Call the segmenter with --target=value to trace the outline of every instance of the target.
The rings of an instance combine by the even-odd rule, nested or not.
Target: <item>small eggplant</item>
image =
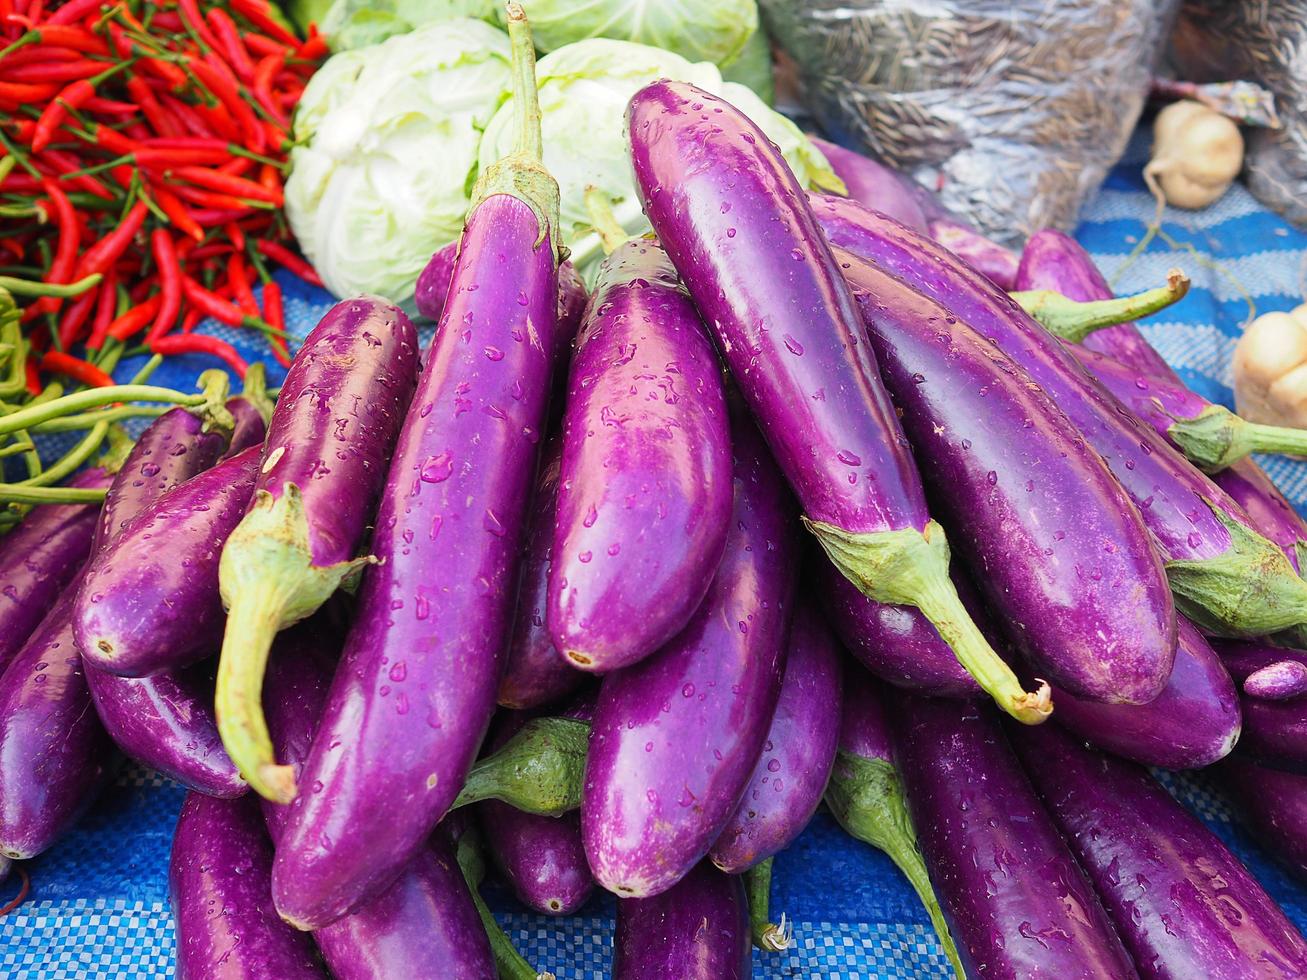
[[[1250,677],[1269,666],[1286,661],[1295,661],[1307,666],[1307,652],[1271,646],[1259,641],[1242,642],[1214,640],[1213,645],[1241,691],[1243,726],[1239,747],[1239,754],[1269,767],[1307,774],[1307,695],[1278,701],[1252,696],[1245,689],[1245,684]]]

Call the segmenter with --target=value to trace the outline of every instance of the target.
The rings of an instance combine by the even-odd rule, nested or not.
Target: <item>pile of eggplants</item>
[[[1143,768],[1211,769],[1291,870],[1307,875],[1307,651],[1307,585],[1297,572],[1307,527],[1246,454],[1242,423],[1189,392],[1130,322],[1062,341],[1022,308],[1040,290],[1069,297],[1069,316],[1099,323],[1111,290],[1072,238],[1043,231],[1019,258],[990,245],[884,166],[830,146],[852,198],[809,196],[760,129],[730,104],[685,82],[656,81],[632,96],[626,122],[635,182],[654,232],[611,245],[589,290],[565,262],[556,185],[543,166],[530,34],[519,6],[508,5],[520,146],[480,176],[460,243],[437,253],[419,283],[419,305],[439,322],[425,353],[406,315],[375,296],[343,300],[306,336],[273,408],[258,390],[231,398],[210,378],[205,401],[158,416],[126,456],[74,478],[106,500],[38,507],[0,543],[0,861],[28,859],[53,846],[109,781],[123,756],[162,772],[190,790],[176,828],[170,878],[180,977],[537,977],[487,911],[478,888],[488,866],[531,911],[567,916],[604,888],[617,897],[614,977],[738,978],[794,942],[768,909],[770,873],[823,803],[849,834],[887,853],[916,890],[954,970],[974,977],[1307,976],[1307,942],[1244,866]]]

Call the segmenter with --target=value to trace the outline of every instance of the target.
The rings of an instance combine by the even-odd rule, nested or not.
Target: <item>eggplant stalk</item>
[[[1133,321],[1155,313],[1181,300],[1188,292],[1190,281],[1178,268],[1168,272],[1166,285],[1142,292],[1136,295],[1105,300],[1075,301],[1053,290],[1038,290],[1013,292],[1009,295],[1028,313],[1054,335],[1066,341],[1078,343],[1095,330]]]
[[[748,902],[751,936],[755,947],[765,952],[781,952],[795,945],[792,921],[788,925],[784,913],[779,923],[771,923],[769,908],[773,858],[768,858],[743,873]]]
[[[524,812],[555,817],[580,807],[590,724],[586,722],[562,717],[545,717],[531,720],[495,753],[479,761],[471,770],[463,788],[451,809],[490,799],[500,800]]]

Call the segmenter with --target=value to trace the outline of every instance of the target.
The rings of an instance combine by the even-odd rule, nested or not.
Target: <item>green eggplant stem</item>
[[[1176,418],[1166,434],[1195,465],[1209,473],[1217,472],[1255,453],[1307,455],[1307,430],[1250,422],[1219,405],[1211,405],[1195,418]]]
[[[557,817],[580,806],[589,728],[588,722],[562,717],[542,717],[531,720],[497,751],[473,766],[452,809],[491,799],[497,799],[525,812]]]
[[[781,952],[795,945],[792,922],[788,923],[783,912],[779,923],[771,923],[770,918],[770,891],[773,863],[773,858],[768,858],[743,873],[748,902],[751,935],[754,946],[765,952]]]
[[[624,227],[618,222],[614,214],[611,201],[606,192],[592,185],[586,188],[584,199],[593,230],[598,235],[605,254],[611,254],[631,237]]]
[[[457,859],[473,900],[486,932],[501,980],[555,980],[554,975],[548,972],[538,972],[518,951],[506,933],[496,920],[481,896],[479,889],[485,873],[485,865],[474,831],[467,831],[459,838],[456,845]]]
[[[1054,335],[1071,342],[1078,343],[1095,330],[1114,325],[1134,321],[1155,313],[1183,299],[1189,290],[1190,280],[1179,269],[1170,269],[1165,285],[1130,296],[1105,300],[1078,302],[1052,290],[1041,290],[1014,292],[1009,294],[1022,308]]]

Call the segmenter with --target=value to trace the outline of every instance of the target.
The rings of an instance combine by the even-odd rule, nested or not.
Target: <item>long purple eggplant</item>
[[[1265,765],[1294,772],[1307,773],[1307,695],[1280,701],[1250,696],[1244,691],[1241,695],[1243,728],[1239,746],[1239,754]],[[1260,641],[1237,642],[1216,640],[1213,645],[1241,691],[1249,676],[1271,664],[1291,659],[1307,666],[1307,653],[1268,645]]]
[[[1216,771],[1240,814],[1257,836],[1259,843],[1278,860],[1288,866],[1298,877],[1307,879],[1307,775],[1286,772],[1258,765],[1236,755],[1226,760]]]
[[[85,574],[74,615],[75,633],[84,657],[93,668],[124,676],[139,677],[167,668],[180,668],[211,655],[220,642],[225,619],[218,588],[218,563],[224,541],[245,513],[261,461],[262,447],[256,444],[163,493],[112,540],[99,549]]]
[[[868,260],[933,299],[992,342],[1028,374],[1081,431],[1129,495],[1160,546],[1177,606],[1207,632],[1259,635],[1293,626],[1307,617],[1307,582],[1299,578],[1277,547],[1252,529],[1248,516],[1225,492],[1185,460],[1161,435],[1139,421],[1086,372],[1065,347],[989,281],[941,247],[881,215],[844,199],[815,197],[814,209],[831,241]]]
[[[0,671],[14,657],[78,572],[91,549],[99,512],[99,506],[84,504],[54,504],[37,507],[12,531],[0,541]],[[95,467],[78,474],[67,485],[80,488],[108,488],[113,477],[103,469]]]
[[[706,855],[737,808],[761,754],[781,688],[799,552],[792,500],[754,425],[740,414],[731,421],[734,452],[734,503],[725,553],[704,601],[685,629],[653,657],[604,678],[592,722],[581,808],[582,831],[588,862],[597,882],[619,896],[647,897],[667,890]]]
[[[243,382],[243,391],[225,403],[235,423],[223,458],[229,458],[264,442],[267,430],[267,424],[273,412],[273,400],[269,397],[266,385],[266,370],[262,361],[250,365]]]
[[[927,513],[921,480],[863,331],[858,309],[799,184],[775,147],[750,120],[723,100],[686,83],[658,81],[635,93],[627,109],[627,126],[637,187],[648,218],[682,277],[802,507],[804,519],[834,563],[865,593],[879,601],[918,606],[940,631],[963,664],[1005,710],[1033,724],[1048,716],[1047,693],[1028,694],[969,620],[948,577],[949,551],[943,528]]]
[[[1073,737],[1051,726],[1040,732],[1013,731],[1013,742],[1029,776],[1073,851],[1091,878],[1143,977],[1184,979],[1202,977],[1238,978],[1299,977],[1307,974],[1307,943],[1283,912],[1222,842],[1139,766],[1078,745]]]
[[[1307,552],[1307,524],[1278,489],[1268,475],[1252,460],[1245,459],[1237,462],[1213,476],[1214,481],[1245,509],[1257,530],[1264,536],[1280,547],[1294,568],[1301,574],[1305,570],[1304,557]]]
[[[529,524],[520,564],[517,606],[503,674],[499,683],[497,698],[499,705],[517,709],[531,708],[557,700],[579,687],[587,676],[565,660],[555,647],[547,629],[546,610],[560,472],[561,440],[554,438],[546,445],[532,498]]]
[[[739,874],[787,847],[807,825],[825,793],[837,749],[842,703],[842,653],[839,645],[811,602],[801,602],[795,613],[779,698],[763,748],[741,801],[708,854],[715,865],[729,874]]]
[[[967,976],[1002,978],[1122,978],[1138,975],[1100,901],[1030,784],[1007,743],[997,717],[984,705],[899,696],[892,713],[896,765],[926,865]]]
[[[1020,368],[940,304],[911,289],[870,262],[836,248],[835,253],[858,302],[884,378],[937,501],[977,581],[1038,675],[1075,695],[1106,701],[1144,704],[1156,698],[1167,682],[1175,652],[1175,613],[1163,566],[1142,520],[1109,469],[1060,410]]]
[[[175,831],[169,871],[169,890],[177,938],[176,975],[180,980],[201,980],[243,977],[262,977],[292,980],[327,977],[311,939],[279,920],[271,900],[270,875],[273,853],[253,798],[220,800],[193,792],[186,797]]]
[[[215,701],[219,729],[230,755],[257,793],[285,802],[295,791],[286,769],[276,766],[260,705],[262,679],[274,633],[314,612],[349,573],[370,559],[356,558],[386,473],[386,464],[412,393],[417,364],[417,340],[413,326],[399,310],[372,296],[337,303],[309,334],[291,366],[271,420],[249,510],[228,537],[219,562],[220,590],[227,613]]]
[[[490,949],[468,889],[446,843],[436,835],[429,846],[420,848],[392,886],[356,911],[314,932],[314,938],[335,980],[381,980],[392,977],[419,980],[492,977],[494,969]],[[278,756],[298,772],[308,756],[330,682],[334,650],[323,623],[313,618],[280,634],[267,676],[267,722]],[[278,842],[294,808],[302,805],[301,798],[287,806],[263,799],[261,804],[269,835]]]
[[[555,647],[579,669],[600,673],[627,666],[657,650],[684,627],[705,595],[724,548],[731,508],[729,435],[725,397],[716,357],[697,313],[663,248],[656,243],[639,237],[619,246],[601,265],[594,297],[580,331],[572,364],[564,420],[560,486],[550,571],[547,622]]]
[[[744,887],[739,877],[724,874],[705,860],[688,872],[678,883],[655,897],[619,898],[612,970],[613,980],[666,980],[669,976],[685,980],[747,980],[751,975],[751,944]]]
[[[929,878],[903,794],[902,781],[895,767],[889,721],[879,684],[852,663],[845,671],[844,704],[836,761],[826,795],[827,806],[849,835],[881,850],[894,862],[913,888],[929,916],[941,946],[959,978],[964,977],[956,946]]]
[[[73,636],[71,617],[79,579],[74,579],[0,676],[0,855],[23,860],[43,852],[74,823],[114,772],[116,756],[113,744],[92,708],[82,661]]]
[[[293,815],[278,851],[273,885],[280,913],[303,929],[323,926],[387,887],[455,799],[489,723],[511,625],[517,564],[556,356],[557,188],[542,167],[530,32],[518,7],[509,19],[513,45],[515,99],[521,109],[522,149],[482,174],[465,230],[449,296],[418,390],[391,461],[371,546],[382,562],[364,574],[356,615],[303,779],[316,790]]]

